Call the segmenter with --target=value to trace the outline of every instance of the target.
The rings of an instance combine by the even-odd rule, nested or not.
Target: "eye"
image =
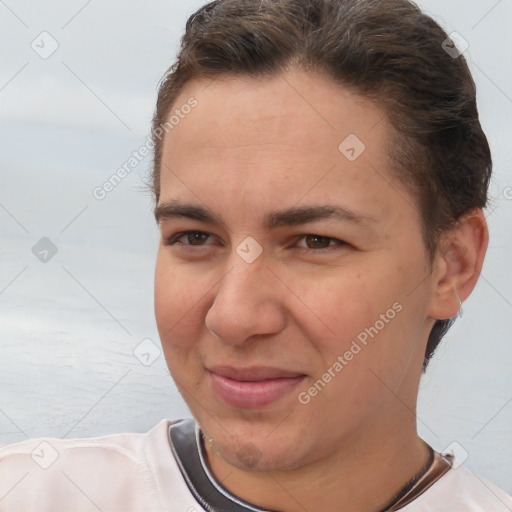
[[[173,245],[179,243],[185,245],[191,245],[195,246],[210,245],[206,243],[213,238],[207,233],[199,231],[188,231],[186,232],[178,233],[166,241],[166,245]]]
[[[335,238],[317,235],[304,235],[301,240],[298,244],[299,247],[303,247],[309,249],[325,249],[337,245],[343,245],[343,242]]]

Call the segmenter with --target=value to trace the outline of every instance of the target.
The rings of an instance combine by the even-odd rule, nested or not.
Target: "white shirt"
[[[200,504],[187,484],[176,458],[169,434],[170,426],[181,423],[164,420],[146,434],[120,434],[84,439],[32,439],[0,448],[0,512],[199,512],[217,509]],[[404,512],[434,512],[438,511],[461,512],[512,512],[512,497],[461,465],[455,469],[451,469],[414,501],[400,510]],[[237,500],[226,492],[206,470],[214,486],[229,497]],[[261,510],[249,506],[246,510]]]

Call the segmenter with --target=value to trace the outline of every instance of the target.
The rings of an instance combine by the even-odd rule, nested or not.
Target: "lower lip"
[[[296,386],[302,382],[305,377],[301,376],[290,378],[282,378],[257,381],[237,381],[214,373],[210,373],[213,390],[229,405],[236,408],[251,409],[260,408],[275,402],[292,391]]]

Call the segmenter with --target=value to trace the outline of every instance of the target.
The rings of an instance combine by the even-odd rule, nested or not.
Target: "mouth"
[[[234,408],[247,409],[256,409],[264,407],[276,402],[290,393],[305,379],[306,375],[292,371],[268,367],[259,367],[237,368],[225,366],[218,366],[207,369],[214,393],[224,402]]]

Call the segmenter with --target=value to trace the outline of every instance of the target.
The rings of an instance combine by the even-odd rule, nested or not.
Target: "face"
[[[432,322],[428,314],[434,293],[415,199],[395,177],[387,152],[393,131],[380,108],[321,76],[290,71],[283,75],[259,80],[234,78],[189,82],[177,100],[174,110],[194,99],[198,103],[166,136],[161,167],[161,192],[157,212],[160,219],[161,237],[156,269],[155,306],[157,323],[169,370],[218,457],[235,467],[270,470],[298,468],[330,456],[335,452],[382,442],[382,431],[401,433],[414,408],[426,341]]]

